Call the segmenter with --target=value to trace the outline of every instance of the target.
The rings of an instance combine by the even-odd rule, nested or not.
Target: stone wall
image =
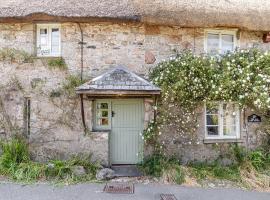
[[[16,128],[22,132],[24,128],[24,97],[29,97],[31,101],[31,115],[29,140],[33,158],[40,161],[56,158],[64,159],[76,154],[93,154],[93,160],[100,160],[104,165],[108,164],[108,133],[92,133],[85,135],[82,127],[79,102],[78,97],[70,97],[66,95],[52,96],[52,91],[59,89],[69,74],[75,74],[80,72],[81,62],[81,55],[79,42],[82,37],[77,23],[62,23],[61,28],[61,40],[62,56],[67,64],[68,70],[49,69],[45,60],[38,58],[32,63],[26,63],[22,64],[0,61],[1,97],[4,103],[4,107],[8,114],[8,118]],[[81,23],[84,39],[84,74],[85,78],[95,77],[110,68],[115,66],[124,65],[136,73],[146,76],[150,68],[155,66],[161,61],[184,49],[190,49],[199,54],[204,52],[204,29],[185,28],[164,26],[149,26],[138,23],[122,24],[114,24],[113,23]],[[35,24],[22,23],[20,24],[0,24],[0,49],[6,47],[20,49],[35,55]],[[204,128],[204,120],[202,116],[201,121],[202,125],[198,133],[200,140],[200,145],[184,145],[180,137],[172,143],[167,140],[170,136],[169,131],[164,140],[168,147],[168,153],[172,154],[177,153],[186,160],[195,159],[206,159],[216,157],[226,144],[203,144]],[[240,48],[247,48],[255,46],[265,49],[269,49],[269,44],[262,44],[262,32],[240,31]],[[9,137],[11,134],[6,125],[8,120],[1,116],[0,128],[1,137]],[[87,127],[92,127],[92,121],[91,102],[85,101]],[[249,127],[250,146],[255,147],[259,138],[254,133],[255,127]],[[152,119],[151,100],[145,100],[146,113],[145,118],[146,122]],[[247,137],[242,127],[244,143]]]

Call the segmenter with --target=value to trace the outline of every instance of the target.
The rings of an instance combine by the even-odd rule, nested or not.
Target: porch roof
[[[86,94],[89,96],[118,96],[125,95],[130,96],[153,95],[160,95],[161,89],[146,80],[134,73],[123,67],[117,67],[91,80],[80,86],[76,90],[77,94]]]

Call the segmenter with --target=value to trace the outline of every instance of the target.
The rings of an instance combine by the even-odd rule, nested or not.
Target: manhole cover
[[[109,183],[111,184],[106,184],[103,191],[107,193],[125,194],[130,194],[134,193],[134,186],[133,184],[129,184],[127,183],[123,184]]]
[[[172,194],[162,194],[160,195],[161,199],[162,200],[177,200],[177,198]]]

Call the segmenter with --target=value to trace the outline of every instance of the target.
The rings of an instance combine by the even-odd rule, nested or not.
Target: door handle
[[[114,117],[115,116],[115,112],[113,110],[111,113],[112,117]]]

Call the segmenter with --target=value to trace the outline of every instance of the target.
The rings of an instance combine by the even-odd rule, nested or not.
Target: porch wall
[[[93,159],[100,160],[103,164],[108,164],[108,147],[104,144],[108,144],[108,134],[106,133],[84,135],[81,120],[79,98],[52,95],[55,90],[60,89],[69,73],[75,74],[79,72],[81,66],[80,47],[79,43],[81,35],[78,25],[74,23],[63,23],[61,31],[62,49],[62,55],[68,66],[68,71],[50,70],[43,59],[37,59],[31,64],[20,64],[0,61],[0,72],[1,84],[5,89],[0,91],[8,116],[1,117],[0,130],[2,138],[9,137],[11,133],[6,126],[7,118],[20,129],[23,130],[23,123],[24,97],[28,96],[31,100],[31,119],[29,140],[34,160],[44,161],[53,158],[65,159],[74,154],[93,154]],[[142,24],[115,24],[105,23],[87,23],[81,24],[86,44],[84,50],[84,72],[85,78],[90,78],[99,75],[111,67],[122,65],[139,74],[147,76],[149,69],[161,61],[175,54],[175,50],[191,49],[198,54],[203,52],[204,36],[204,30],[200,28],[196,29],[164,26],[146,26]],[[27,23],[20,24],[0,24],[0,49],[5,47],[21,49],[34,54],[35,50],[35,25]],[[177,138],[180,142],[169,143],[170,131],[167,132],[165,139],[169,154],[177,153],[187,160],[194,159],[215,158],[219,152],[214,144],[205,145],[201,142],[198,146],[184,146],[181,137]],[[263,32],[240,31],[240,46],[244,48],[255,46],[265,49],[270,49],[270,45],[262,43]],[[251,127],[249,131],[250,143],[252,147],[257,145],[259,139]],[[91,103],[87,102],[85,106],[87,118],[87,125],[91,128]],[[148,102],[145,104],[147,109],[145,116],[145,121],[149,121],[153,115]],[[198,134],[203,137],[203,125]]]

